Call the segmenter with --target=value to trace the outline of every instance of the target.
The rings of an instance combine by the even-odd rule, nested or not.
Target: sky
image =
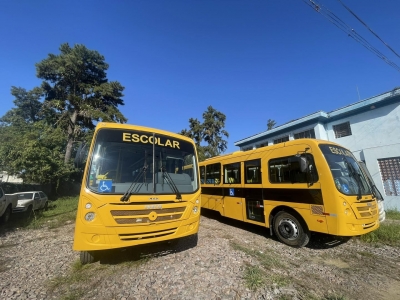
[[[400,1],[388,0],[314,0],[321,7],[319,11],[310,7],[309,0],[104,0],[58,1],[54,0],[0,0],[0,117],[15,106],[10,92],[12,85],[30,90],[42,83],[37,77],[35,65],[52,54],[58,55],[60,45],[67,42],[71,46],[83,43],[88,49],[98,51],[109,65],[106,78],[111,81],[118,81],[125,87],[123,100],[126,105],[118,107],[131,124],[153,127],[175,132],[189,128],[189,118],[202,120],[202,115],[210,106],[226,115],[225,130],[229,133],[227,153],[239,150],[235,142],[267,130],[268,119],[273,119],[277,126],[321,110],[328,112],[386,92],[400,86],[400,59],[397,55],[400,51]],[[346,33],[326,18],[327,14],[356,33],[397,68],[393,67]],[[369,31],[342,3],[364,22],[381,40]]]

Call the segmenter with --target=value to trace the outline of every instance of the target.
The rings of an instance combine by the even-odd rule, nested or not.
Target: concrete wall
[[[364,160],[372,176],[377,187],[383,196],[385,200],[384,204],[386,209],[396,209],[400,210],[400,196],[387,196],[385,193],[377,159],[396,157],[400,157],[400,104],[396,103],[353,116],[345,118],[326,124],[328,140],[338,143],[351,150],[357,159]],[[336,139],[333,129],[333,125],[344,123],[350,121],[352,135]]]

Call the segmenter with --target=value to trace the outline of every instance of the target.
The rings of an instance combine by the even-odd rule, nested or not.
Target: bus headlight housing
[[[193,212],[195,215],[198,211],[198,206],[194,206],[192,212],[193,210]]]
[[[88,212],[85,216],[85,220],[89,222],[93,221],[95,217],[95,213],[93,212]]]

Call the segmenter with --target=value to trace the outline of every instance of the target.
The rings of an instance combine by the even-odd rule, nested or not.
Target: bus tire
[[[89,264],[95,262],[95,257],[93,253],[94,252],[85,251],[81,251],[80,254],[80,261],[82,265]]]
[[[307,245],[310,239],[310,233],[308,229],[304,224],[303,220],[299,219],[292,214],[284,211],[279,211],[275,216],[273,220],[273,226],[274,232],[280,241],[290,246],[299,248]]]

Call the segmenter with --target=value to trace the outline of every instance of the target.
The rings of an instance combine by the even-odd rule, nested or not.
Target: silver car
[[[31,191],[27,192],[15,193],[15,195],[17,195],[18,202],[16,208],[12,211],[15,212],[29,212],[41,209],[43,209],[47,210],[49,203],[48,197],[47,196],[44,192],[40,191]]]

